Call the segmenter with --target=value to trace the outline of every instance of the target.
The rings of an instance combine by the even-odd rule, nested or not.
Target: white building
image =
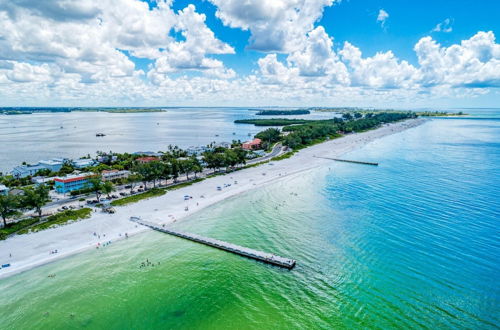
[[[76,168],[80,169],[96,165],[96,161],[92,159],[88,159],[83,158],[79,159],[72,161],[72,165]]]
[[[119,179],[128,178],[129,174],[130,176],[130,171],[124,170],[120,171],[116,170],[105,170],[101,172],[102,181],[111,181]]]
[[[7,195],[9,191],[9,188],[2,184],[0,184],[0,195]]]
[[[50,183],[48,182],[54,181],[55,177],[51,177],[35,176],[37,177],[32,177],[31,180],[33,183],[38,185],[41,184]]]
[[[62,167],[63,166],[66,159],[58,158],[54,158],[52,159],[39,161],[38,165],[44,166],[47,170],[48,169],[53,172],[58,172]]]

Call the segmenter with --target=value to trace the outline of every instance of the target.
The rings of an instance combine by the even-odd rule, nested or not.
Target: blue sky
[[[137,0],[82,0],[69,5],[61,0],[51,0],[33,3],[20,0],[0,4],[0,51],[0,105],[291,105],[423,107],[430,106],[496,106],[500,98],[500,46],[496,39],[500,29],[500,1],[360,0],[172,0],[145,1]]]

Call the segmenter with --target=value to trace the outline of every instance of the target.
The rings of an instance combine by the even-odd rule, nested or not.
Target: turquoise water
[[[293,271],[288,271],[158,233],[146,233],[112,245],[107,248],[88,252],[0,281],[0,319],[5,329],[102,329],[165,329],[214,329],[399,328],[451,328],[494,329],[499,327],[500,220],[500,120],[494,116],[486,116],[490,119],[435,119],[419,127],[378,140],[346,156],[350,158],[381,162],[379,167],[335,163],[233,198],[177,224],[179,228],[297,259],[298,265]],[[148,258],[156,267],[140,268],[140,263]]]

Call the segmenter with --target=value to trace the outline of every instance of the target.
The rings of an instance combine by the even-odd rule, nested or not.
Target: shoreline
[[[11,267],[0,269],[0,279],[8,277],[85,251],[91,248],[106,248],[103,244],[126,239],[125,233],[130,236],[151,230],[128,220],[132,216],[137,216],[160,225],[176,222],[203,210],[208,207],[251,190],[270,184],[279,180],[311,170],[316,167],[328,164],[333,161],[312,157],[316,155],[337,157],[360,148],[373,141],[420,125],[428,121],[428,118],[418,118],[390,124],[386,124],[376,129],[361,133],[350,134],[337,139],[330,140],[301,150],[290,158],[278,161],[272,161],[268,163],[219,176],[213,177],[186,187],[171,191],[164,195],[117,208],[117,212],[113,214],[94,212],[90,218],[55,228],[34,233],[16,236],[0,242],[0,264],[10,263]],[[218,192],[216,186],[225,186],[231,184]],[[184,200],[185,195],[193,196],[191,200]],[[57,254],[50,254],[54,250],[58,250]]]

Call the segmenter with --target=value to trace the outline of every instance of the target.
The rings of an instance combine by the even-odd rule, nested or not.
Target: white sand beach
[[[91,218],[36,233],[16,236],[0,242],[0,264],[11,264],[9,268],[0,269],[0,278],[9,276],[76,253],[110,242],[125,239],[125,233],[129,236],[151,229],[140,226],[128,219],[133,215],[149,221],[165,224],[180,220],[204,209],[209,206],[241,193],[248,191],[331,162],[331,160],[316,158],[312,156],[338,157],[377,139],[424,123],[426,119],[415,119],[384,126],[378,129],[362,133],[352,134],[301,150],[291,158],[262,165],[211,178],[184,188],[167,192],[165,195],[122,207],[117,207],[115,215],[95,212]],[[193,196],[191,200],[184,201],[185,195]],[[50,253],[56,249],[58,253]],[[218,186],[224,187],[219,191]],[[230,183],[229,187],[223,186]]]

